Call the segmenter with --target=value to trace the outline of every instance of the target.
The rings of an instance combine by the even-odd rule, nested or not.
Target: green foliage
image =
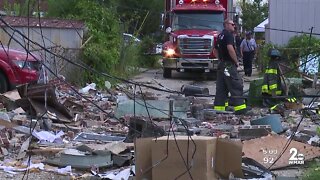
[[[265,69],[266,66],[268,65],[270,58],[268,54],[269,50],[272,48],[278,49],[281,53],[281,58],[282,62],[281,63],[287,66],[292,69],[297,69],[297,68],[299,65],[299,57],[297,54],[298,51],[292,51],[292,49],[288,49],[287,47],[282,47],[271,44],[264,44],[264,45],[260,47],[259,52],[258,58],[259,60],[259,70],[263,73]],[[289,78],[290,77],[299,77],[299,73],[297,71],[293,71],[289,69],[283,69],[283,74],[284,72],[285,77]]]
[[[271,44],[262,44],[264,45],[260,46],[257,56],[258,61],[257,65],[259,66],[259,70],[262,72],[264,72],[265,69],[269,62],[269,58],[270,59],[268,55],[268,52],[270,48],[275,47]]]
[[[93,38],[87,45],[84,51],[84,59],[86,63],[96,70],[101,72],[112,73],[112,72],[119,61],[120,49],[120,29],[118,19],[113,10],[104,7],[93,1],[79,0],[81,1],[77,3],[76,8],[80,17],[80,19],[85,21],[86,25],[89,29],[89,33]],[[95,75],[90,74],[88,77],[95,81],[104,83],[106,78],[100,75],[94,74]],[[101,85],[100,83],[97,84]]]
[[[288,59],[300,59],[303,64],[302,66],[303,68],[303,72],[307,73],[306,72],[307,65],[306,67],[307,60],[308,61],[310,61],[310,57],[318,57],[320,56],[320,52],[318,51],[320,47],[320,40],[314,37],[309,35],[303,34],[304,35],[296,36],[292,37],[289,41],[287,45],[288,50],[286,54],[288,54]],[[320,63],[318,62],[313,62],[315,61],[312,62],[317,64],[311,64],[312,65],[316,66]],[[311,61],[307,64],[310,65]]]
[[[143,35],[158,34],[157,37],[156,35],[157,40],[161,40],[161,36],[159,35],[160,14],[163,12],[164,6],[164,0],[138,0],[140,1],[134,0],[118,0],[117,11],[119,15],[121,20],[124,24],[124,31],[138,35]]]
[[[240,3],[242,11],[242,15],[241,17],[243,21],[243,26],[244,30],[248,31],[252,31],[254,28],[256,26],[268,17],[268,3],[264,3],[264,1],[262,0],[254,0],[252,1],[254,2],[241,0],[242,2]]]
[[[304,56],[308,55],[312,53],[312,54],[317,53],[315,54],[320,54],[320,53],[318,50],[320,47],[320,40],[313,36],[309,37],[311,36],[305,34],[298,36],[296,36],[292,37],[289,41],[287,45],[287,48],[295,48],[299,49],[299,54],[300,56]]]
[[[127,77],[137,72],[140,66],[153,66],[155,61],[153,57],[143,55],[146,51],[153,43],[152,39],[143,40],[141,45],[132,44],[127,46],[121,46],[122,38],[122,32],[129,32],[137,36],[143,34],[151,34],[157,31],[159,24],[159,17],[163,7],[163,1],[153,0],[144,0],[140,1],[132,0],[110,0],[106,1],[96,0],[48,0],[49,5],[48,16],[74,19],[78,19],[85,22],[87,28],[83,42],[92,37],[83,49],[82,58],[85,63],[99,72],[104,72],[119,77]],[[113,79],[108,79],[104,76],[89,72],[85,72],[86,78],[86,82],[94,82],[101,86],[103,86],[105,80],[113,82]]]
[[[77,19],[84,21],[88,30],[85,35],[84,41],[90,37],[92,37],[90,41],[86,45],[83,51],[83,61],[92,68],[100,72],[104,72],[108,74],[113,74],[117,65],[119,61],[120,53],[120,40],[122,37],[120,33],[120,22],[117,20],[119,19],[116,12],[114,8],[106,6],[97,1],[79,0],[71,0],[67,1],[61,0],[49,0],[49,16]],[[95,73],[86,72],[86,77],[87,81],[94,82],[101,86],[103,85],[105,80],[107,80],[106,77]]]
[[[37,11],[38,7],[38,1],[36,0],[25,0],[25,2],[23,3],[15,3],[11,4],[10,5],[9,0],[4,0],[4,5],[3,9],[5,10],[7,14],[12,15],[12,12],[14,12],[14,15],[19,16],[28,16],[28,15],[32,16],[32,12]]]
[[[48,9],[47,16],[52,17],[57,17],[66,18],[71,15],[73,14],[77,14],[76,10],[78,9],[74,8],[77,3],[78,0],[48,0]]]
[[[309,166],[306,172],[305,172],[303,177],[301,178],[304,180],[319,180],[320,178],[320,164],[319,162],[315,162],[311,164],[310,167]]]
[[[261,47],[259,51],[259,64],[261,68],[260,69],[263,73],[264,68],[268,63],[269,58],[267,54],[269,49],[273,47],[279,49],[282,55],[282,59],[285,64],[292,69],[297,69],[300,65],[300,61],[305,62],[310,59],[310,54],[312,54],[312,56],[320,56],[320,52],[318,50],[320,47],[320,40],[312,36],[307,35],[303,34],[305,35],[296,36],[292,37],[289,41],[287,45],[283,47],[279,47],[271,44],[266,44],[262,46]],[[298,77],[299,73],[296,71],[292,71],[290,72],[284,72],[287,78],[288,77]]]
[[[155,67],[157,64],[159,57],[157,56],[153,56],[147,55],[150,51],[151,53],[154,46],[154,40],[148,36],[143,39],[139,50],[139,54],[140,56],[138,62],[140,66],[145,67]]]

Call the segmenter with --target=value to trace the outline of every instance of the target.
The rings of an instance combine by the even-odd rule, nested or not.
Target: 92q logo
[[[302,153],[298,153],[298,150],[295,148],[291,148],[289,152],[290,153],[289,164],[304,164],[304,155]]]

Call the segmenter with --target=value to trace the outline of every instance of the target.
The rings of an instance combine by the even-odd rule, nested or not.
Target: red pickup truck
[[[6,47],[0,47],[0,93],[2,93],[12,89],[17,85],[21,84],[30,83],[35,83],[39,80],[40,74],[42,71],[42,65],[37,56],[26,53],[26,52],[13,49]],[[34,56],[38,58],[36,60]]]

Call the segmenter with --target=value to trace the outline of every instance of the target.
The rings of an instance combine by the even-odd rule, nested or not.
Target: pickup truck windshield
[[[180,30],[194,29],[205,30],[210,30],[221,31],[223,30],[223,26],[224,16],[223,12],[215,13],[210,12],[200,13],[196,13],[192,12],[192,13],[185,12],[181,13],[182,12],[177,12],[173,14],[172,25],[172,27],[173,31]]]

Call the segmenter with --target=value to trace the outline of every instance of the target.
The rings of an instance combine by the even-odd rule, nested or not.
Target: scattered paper
[[[320,140],[319,136],[317,135],[309,139],[308,144],[311,145],[313,141],[314,142],[319,142]]]
[[[78,91],[83,94],[88,94],[90,90],[96,90],[96,84],[94,83],[92,83],[83,88]]]
[[[9,166],[2,166],[1,164],[0,169],[2,169],[6,172],[12,174],[18,174],[15,172],[23,172],[29,169],[37,169],[44,170],[44,164],[42,163],[34,164],[30,163],[28,167],[29,168],[20,168]]]
[[[128,180],[131,174],[131,172],[134,167],[134,166],[127,168],[122,170],[120,169],[109,171],[105,173],[101,174],[97,174],[97,173],[92,171],[92,175],[93,174],[100,177],[101,178],[105,179],[118,180]]]
[[[40,142],[46,141],[51,143],[58,142],[62,142],[62,140],[61,136],[65,135],[64,134],[64,133],[65,132],[61,131],[55,135],[52,133],[47,131],[43,131],[37,132],[35,131],[31,134],[34,136],[38,139],[39,139]]]
[[[72,175],[72,170],[71,166],[66,166],[65,168],[61,168],[56,170],[56,172],[58,172],[60,174],[67,174]]]
[[[130,176],[130,174],[131,168],[126,168],[128,169],[125,169],[116,175],[112,180],[128,180]]]

